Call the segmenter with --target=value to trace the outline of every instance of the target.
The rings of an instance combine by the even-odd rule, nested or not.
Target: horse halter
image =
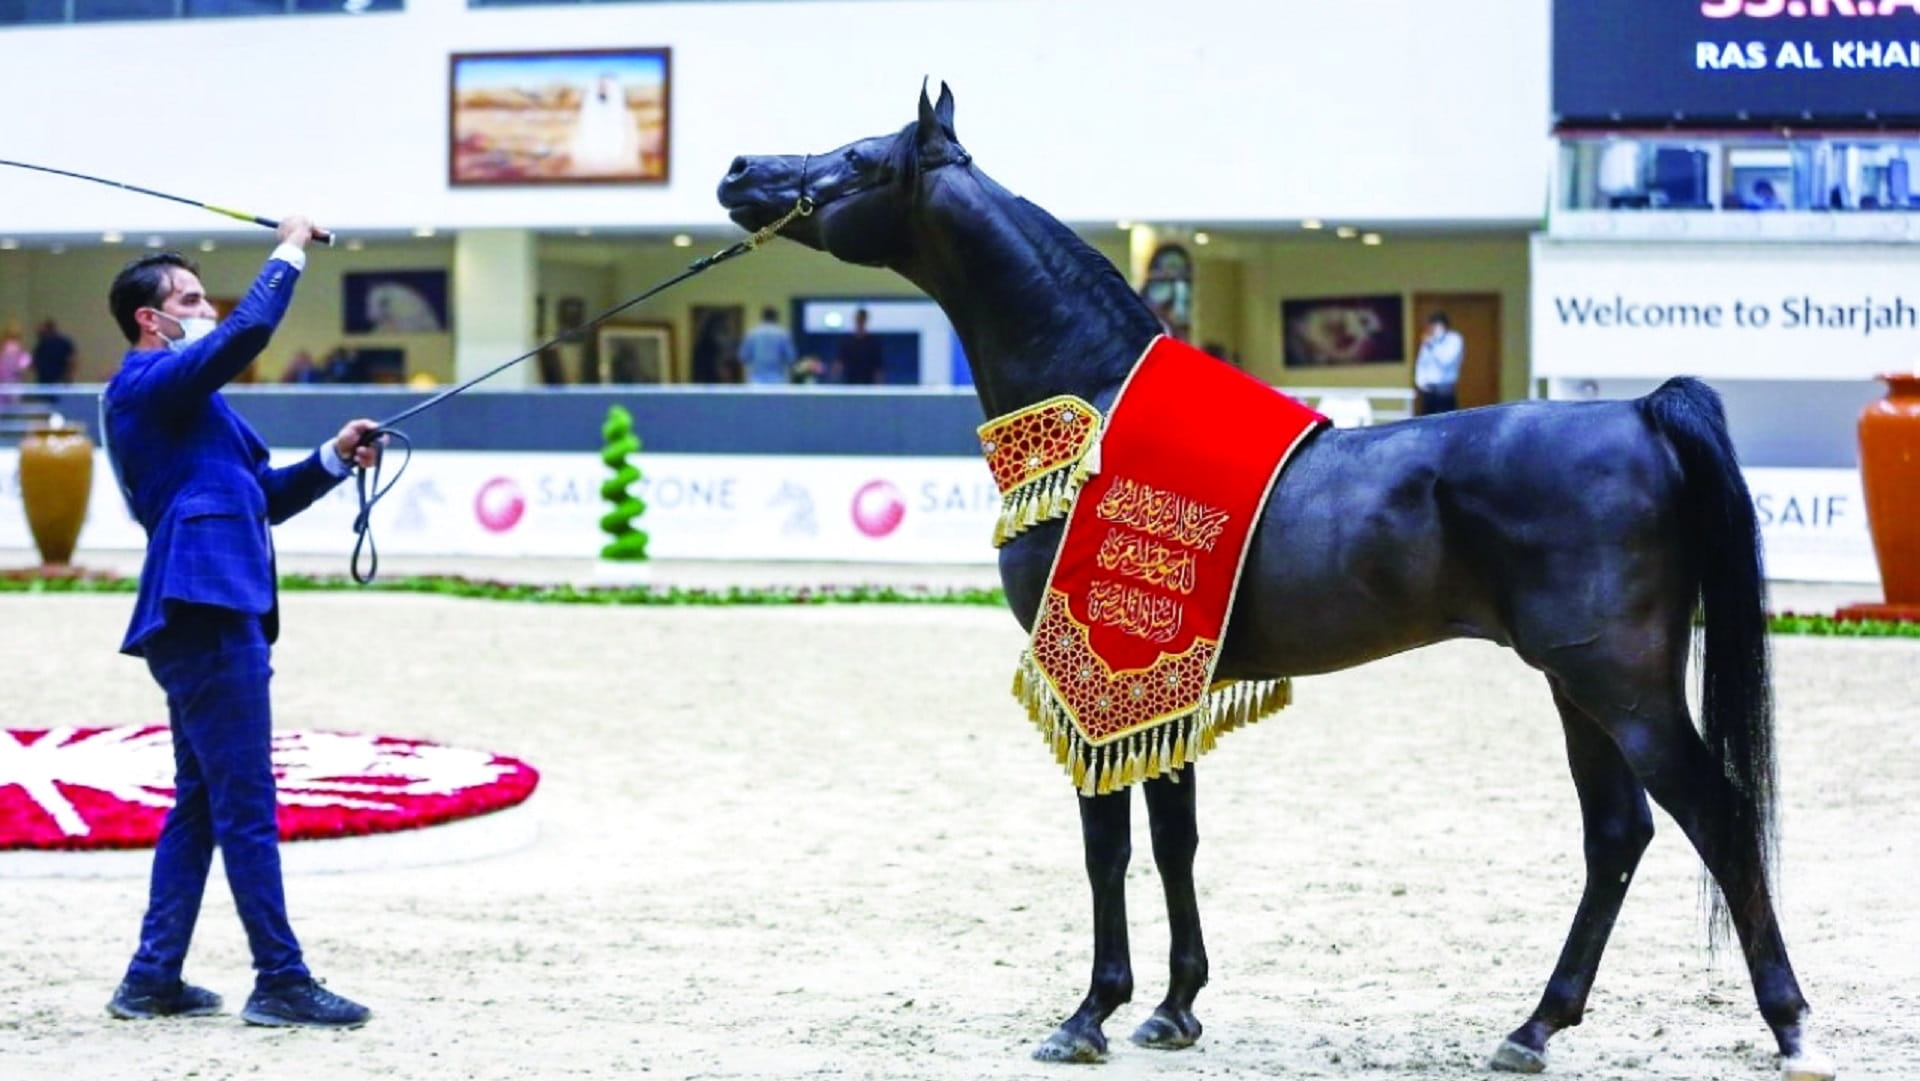
[[[935,160],[923,161],[920,166],[920,173],[927,173],[951,165],[969,165],[972,157],[957,141],[949,140],[952,151]],[[796,208],[804,205],[807,209],[801,216],[810,215],[819,202],[807,194],[808,174],[812,155],[808,153],[803,156],[796,192]],[[895,178],[889,174],[847,188],[833,195],[829,201],[835,201],[874,190],[894,182]],[[791,219],[791,215],[770,227],[776,231]]]

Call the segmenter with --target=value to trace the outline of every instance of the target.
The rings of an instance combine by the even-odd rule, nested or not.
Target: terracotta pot
[[[1863,488],[1870,528],[1887,604],[1920,606],[1920,374],[1886,374],[1878,377],[1888,383],[1888,396],[1869,405],[1862,413],[1858,428]]]
[[[92,483],[93,445],[90,439],[77,427],[65,425],[35,430],[23,437],[19,447],[19,467],[21,494],[32,534],[45,566],[68,566],[86,516]]]

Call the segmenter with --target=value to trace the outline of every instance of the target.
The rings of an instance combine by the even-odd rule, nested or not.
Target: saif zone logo
[[[900,525],[906,513],[906,501],[900,489],[888,480],[876,479],[865,483],[856,490],[851,501],[851,517],[856,528],[866,537],[878,539],[893,533]]]
[[[481,526],[492,533],[502,533],[513,529],[525,514],[527,502],[519,486],[512,478],[497,475],[479,488],[474,500],[474,514]]]

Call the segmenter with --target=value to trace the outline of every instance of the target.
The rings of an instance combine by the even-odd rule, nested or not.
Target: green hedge
[[[385,593],[412,593],[521,602],[608,605],[663,605],[940,604],[999,607],[1006,602],[1000,588],[937,588],[928,586],[846,585],[698,588],[671,586],[580,587],[568,584],[531,584],[447,576],[412,576],[381,580],[363,588],[344,576],[287,575],[281,578],[281,589],[291,592],[367,591]],[[1920,638],[1920,624],[1879,621],[1841,621],[1827,615],[1786,612],[1769,617],[1773,633],[1816,636]],[[114,577],[52,578],[0,575],[0,593],[132,593],[136,587],[135,579]]]

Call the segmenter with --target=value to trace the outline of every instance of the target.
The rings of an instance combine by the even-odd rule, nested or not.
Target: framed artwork
[[[1397,294],[1287,299],[1281,302],[1284,366],[1290,368],[1324,367],[1381,363],[1404,364],[1407,358],[1403,299]]]
[[[342,275],[343,330],[348,335],[371,334],[447,333],[451,329],[448,301],[448,275],[446,270],[354,271]]]
[[[739,368],[738,353],[744,331],[745,309],[743,305],[693,305],[690,310],[690,321],[692,332],[689,381],[696,383],[736,383],[742,381]]]
[[[453,54],[450,61],[449,182],[451,186],[569,184],[664,184],[668,179],[670,115],[670,50],[662,47],[630,47],[598,50]]]
[[[599,365],[608,384],[661,384],[679,381],[674,366],[673,327],[665,323],[615,323],[602,324],[598,329],[596,339]]]

